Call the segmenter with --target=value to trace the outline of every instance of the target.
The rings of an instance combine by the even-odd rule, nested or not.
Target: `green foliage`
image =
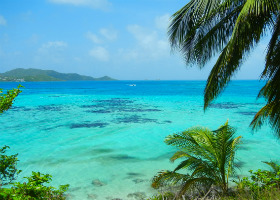
[[[3,146],[5,147],[0,148],[0,188],[2,185],[6,185],[10,183],[14,180],[15,180],[17,176],[21,171],[16,169],[17,161],[18,163],[17,154],[8,156],[7,154],[6,156],[6,152],[9,147],[7,146]],[[12,105],[14,100],[18,95],[22,91],[19,89],[23,86],[19,85],[16,89],[9,90],[5,93],[4,94],[2,89],[0,89],[0,115],[5,111],[7,111]]]
[[[187,190],[191,189],[198,190],[198,192],[206,192],[213,185],[220,188],[224,193],[228,193],[228,185],[229,177],[234,174],[236,165],[234,161],[236,151],[240,143],[241,137],[234,138],[235,131],[227,122],[215,131],[210,131],[209,129],[201,127],[196,127],[188,129],[181,133],[168,136],[165,141],[168,145],[176,146],[179,150],[169,159],[173,162],[178,159],[185,158],[173,171],[160,171],[153,179],[152,187],[157,188],[169,185],[179,186],[179,191],[178,196],[185,194]],[[188,173],[183,174],[177,172],[185,169]]]
[[[39,172],[32,172],[32,175],[29,177],[24,177],[29,181],[22,183],[18,182],[14,183],[12,188],[10,189],[0,189],[0,198],[7,199],[17,200],[20,199],[28,200],[43,199],[53,199],[63,200],[67,198],[64,196],[64,192],[68,189],[69,185],[63,185],[59,186],[59,190],[51,186],[46,186],[43,184],[50,183],[51,179],[51,175],[47,174],[42,174]]]
[[[172,47],[182,52],[187,64],[191,65],[195,64],[201,67],[205,66],[212,57],[219,56],[211,71],[208,78],[204,93],[204,110],[221,93],[235,74],[240,68],[246,57],[262,39],[266,35],[271,35],[270,41],[267,50],[265,66],[260,78],[268,81],[259,94],[259,97],[263,97],[267,99],[267,105],[256,114],[251,124],[253,129],[261,127],[263,123],[267,118],[277,133],[280,137],[280,2],[276,0],[190,0],[187,4],[173,15],[168,33]]]
[[[18,160],[17,156],[18,154],[8,156],[7,154],[6,156],[6,151],[9,147],[7,146],[3,146],[5,147],[0,148],[0,189],[2,185],[6,185],[10,183],[17,178],[17,176],[21,171],[22,170],[17,170],[17,168],[16,168]]]
[[[260,192],[253,193],[249,191],[236,192],[234,196],[225,196],[219,198],[222,200],[279,200],[280,198],[280,190],[278,189],[271,189],[273,190],[267,189],[269,190],[258,191]]]
[[[21,94],[21,92],[20,88],[24,86],[19,85],[18,88],[10,90],[8,90],[6,94],[3,94],[3,90],[1,88],[0,91],[0,114],[1,114],[5,111],[6,111],[10,108],[11,108],[12,105],[14,100],[18,95],[20,92]]]
[[[269,165],[272,169],[271,171],[258,169],[257,171],[250,170],[250,177],[245,177],[237,184],[239,190],[248,190],[252,192],[252,193],[256,193],[265,190],[269,190],[275,188],[279,189],[280,187],[280,165],[278,165],[273,162],[264,162]]]

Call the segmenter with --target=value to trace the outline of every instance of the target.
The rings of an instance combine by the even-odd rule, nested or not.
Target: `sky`
[[[181,0],[0,0],[0,73],[17,68],[28,68],[49,69],[65,73],[76,73],[96,77],[109,76],[121,80],[206,80],[211,68],[215,62],[215,57],[201,70],[194,66],[187,66],[179,52],[171,51],[167,35],[167,29],[171,15],[185,5],[189,1]],[[233,79],[259,79],[261,73],[264,66],[265,53],[268,39],[264,39],[253,51]]]

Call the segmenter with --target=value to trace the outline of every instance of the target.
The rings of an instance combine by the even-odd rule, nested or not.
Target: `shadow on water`
[[[112,155],[104,155],[90,159],[93,161],[99,162],[103,164],[104,165],[108,165],[120,163],[137,162],[139,162],[143,160],[134,156],[130,156],[126,154],[114,154]]]
[[[34,107],[18,106],[14,106],[9,110],[14,111],[61,111],[65,108],[67,107],[64,105],[59,105],[51,104],[49,105],[41,105]]]
[[[110,98],[112,99],[96,100],[92,101],[96,104],[92,105],[82,105],[79,107],[84,108],[90,108],[94,109],[95,107],[95,110],[87,110],[84,112],[93,113],[104,113],[123,112],[130,112],[134,113],[143,112],[158,112],[163,111],[154,107],[150,108],[147,108],[147,106],[143,104],[135,104],[135,101],[133,100],[129,100],[128,98],[122,99],[124,98]]]
[[[238,149],[238,150],[247,151],[251,149],[250,147],[247,147],[243,145],[244,146],[240,146]]]
[[[143,176],[143,174],[136,172],[128,172],[126,175],[129,177],[134,178],[139,176]]]
[[[25,162],[24,163],[24,164],[29,165],[35,164],[38,165],[36,164],[43,165],[48,165],[53,166],[58,165],[71,161],[70,159],[61,159],[53,157],[48,157],[48,158],[33,160],[29,160]]]
[[[34,109],[23,106],[12,106],[14,107],[10,108],[10,111],[30,111]]]
[[[224,103],[219,103],[211,104],[210,103],[209,108],[224,109],[236,109],[244,106],[244,104],[239,104],[231,102],[226,102]]]
[[[96,148],[98,149],[93,149],[88,152],[90,154],[98,154],[111,153],[115,151],[113,149],[103,148]]]
[[[158,120],[156,119],[145,118],[138,115],[130,115],[132,116],[128,116],[117,118],[113,121],[118,124],[123,123],[149,123],[153,122],[154,123],[158,123]]]
[[[172,151],[170,152],[169,152],[162,154],[158,156],[147,159],[147,160],[151,160],[154,161],[152,160],[156,161],[163,160],[167,160],[167,161],[173,156],[176,151]]]
[[[100,110],[87,110],[84,112],[91,113],[112,113],[112,111],[103,109],[98,109]]]
[[[109,125],[109,123],[95,122],[93,123],[79,123],[71,124],[70,127],[71,129],[80,128],[94,128],[92,127],[96,128],[94,127],[102,128],[107,127],[105,126]]]
[[[43,105],[37,106],[36,110],[41,111],[61,111],[63,108],[63,106],[60,106],[52,104],[50,105]]]
[[[247,116],[253,116],[257,113],[252,111],[251,113],[251,111],[249,112],[236,112],[239,114]]]

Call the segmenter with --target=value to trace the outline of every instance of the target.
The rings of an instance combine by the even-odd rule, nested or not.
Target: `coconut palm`
[[[173,171],[160,171],[153,179],[152,187],[157,188],[170,184],[179,186],[180,190],[178,194],[181,195],[185,194],[187,190],[191,188],[198,189],[209,189],[213,185],[220,188],[224,194],[228,192],[229,177],[234,174],[235,164],[235,154],[241,140],[241,136],[234,138],[235,131],[227,122],[217,130],[211,132],[208,128],[200,127],[196,127],[190,128],[178,134],[169,135],[164,141],[169,145],[176,146],[179,150],[169,159],[173,162],[178,159],[184,158]],[[185,170],[188,173],[183,173],[177,172]]]
[[[266,84],[258,95],[267,98],[267,105],[260,110],[255,116],[251,124],[254,129],[260,127],[268,117],[275,130],[280,137],[280,14],[280,0],[192,0],[172,16],[171,23],[169,27],[169,38],[173,49],[178,49],[183,55],[187,64],[194,64],[202,68],[213,56],[219,56],[209,75],[204,93],[204,110],[221,93],[251,51],[259,42],[265,36],[271,36],[267,49],[265,66],[260,78],[267,80]]]

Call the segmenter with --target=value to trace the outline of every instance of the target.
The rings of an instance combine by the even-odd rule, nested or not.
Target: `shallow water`
[[[243,145],[238,152],[237,157],[241,166],[239,174],[245,175],[249,169],[256,169],[265,166],[260,162],[279,159],[279,152],[280,144],[269,126],[265,126],[253,135],[249,125],[254,115],[264,104],[264,99],[255,100],[258,92],[264,83],[257,81],[233,81],[220,98],[204,113],[203,108],[203,90],[205,85],[205,81],[115,81],[113,82],[56,82],[22,83],[25,88],[16,100],[12,109],[3,114],[0,118],[0,137],[1,145],[10,145],[12,153],[19,153],[19,164],[18,168],[23,170],[20,178],[30,175],[32,171],[39,171],[43,173],[49,173],[53,175],[53,184],[71,184],[68,199],[111,199],[115,198],[128,199],[133,199],[131,193],[142,192],[149,196],[157,192],[150,187],[152,177],[159,171],[163,169],[173,169],[175,165],[168,161],[175,149],[164,144],[163,140],[167,135],[178,132],[195,125],[200,125],[215,129],[229,119],[229,124],[237,128],[237,135],[243,135]],[[0,83],[0,88],[8,89],[16,87],[18,83]],[[137,84],[131,88],[130,84]]]

